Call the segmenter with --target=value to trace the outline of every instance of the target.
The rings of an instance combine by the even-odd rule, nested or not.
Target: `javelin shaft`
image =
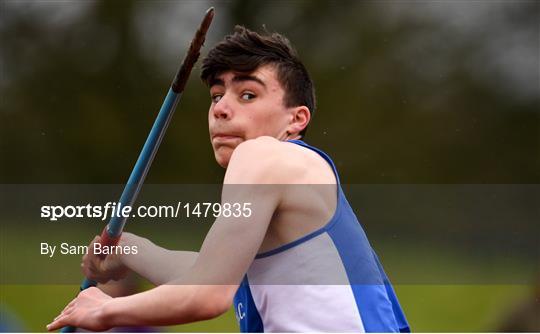
[[[150,167],[168,127],[186,84],[192,69],[200,54],[200,50],[204,42],[205,37],[214,15],[214,8],[209,8],[206,13],[203,20],[192,41],[188,51],[179,70],[178,70],[166,96],[156,119],[144,145],[132,171],[120,198],[118,205],[120,207],[128,206],[132,207],[141,189]],[[127,217],[113,215],[101,235],[101,245],[106,246],[113,246],[117,244],[121,236],[124,227],[127,221]],[[80,287],[81,291],[93,286],[98,285],[96,281],[85,278]],[[61,329],[63,333],[74,332],[77,328],[73,326],[67,326]]]
[[[181,96],[181,93],[177,93],[173,92],[171,87],[168,92],[152,128],[143,147],[135,165],[124,189],[119,201],[119,206],[133,206],[143,184],[161,142],[165,134]],[[122,217],[112,216],[107,226],[107,233],[109,238],[115,238],[121,235],[121,234],[128,217]]]
[[[147,174],[172,117],[175,109],[181,97],[181,93],[174,93],[170,88],[169,91],[140,154],[120,198],[118,205],[123,207],[133,205],[141,189]],[[127,217],[113,215],[109,221],[101,236],[101,244],[104,246],[113,246],[117,244],[127,220]],[[97,286],[97,282],[85,278],[80,288],[81,291],[93,286]]]

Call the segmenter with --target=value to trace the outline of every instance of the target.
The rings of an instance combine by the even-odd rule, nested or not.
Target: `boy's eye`
[[[216,103],[220,102],[219,101],[222,97],[222,95],[220,94],[215,94],[211,96],[212,102]]]
[[[253,93],[246,92],[242,94],[241,97],[244,100],[251,100],[256,97],[255,96]]]

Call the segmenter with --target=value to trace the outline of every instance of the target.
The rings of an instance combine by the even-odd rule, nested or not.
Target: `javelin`
[[[204,43],[206,34],[214,16],[214,8],[210,7],[207,11],[191,43],[186,55],[180,68],[176,74],[155,121],[123,191],[118,204],[119,208],[126,206],[132,207],[138,195],[169,124],[182,94],[193,67],[199,57],[201,48]],[[113,215],[101,235],[101,246],[114,246],[118,243],[127,220],[123,215]],[[85,278],[80,287],[81,291],[97,285],[96,281]],[[65,333],[75,331],[76,327],[72,326],[66,326],[61,331]],[[104,258],[106,254],[100,256]]]

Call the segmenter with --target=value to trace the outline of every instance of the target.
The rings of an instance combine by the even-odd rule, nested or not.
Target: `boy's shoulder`
[[[259,180],[266,184],[278,184],[335,183],[332,170],[330,166],[319,154],[312,150],[292,142],[282,141],[269,136],[262,136],[255,139],[248,140],[240,144],[232,154],[227,173],[239,173],[243,175],[258,174]],[[248,179],[245,183],[250,183]]]

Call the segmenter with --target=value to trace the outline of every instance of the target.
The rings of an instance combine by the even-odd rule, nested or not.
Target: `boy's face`
[[[288,127],[294,117],[293,108],[285,108],[284,103],[284,91],[279,82],[274,67],[270,65],[264,65],[250,73],[237,73],[230,71],[225,72],[216,77],[215,81],[210,83],[210,93],[212,101],[209,110],[208,116],[210,137],[216,160],[220,166],[226,168],[228,164],[233,151],[238,145],[244,141],[262,136],[271,136],[284,141],[287,137]]]

